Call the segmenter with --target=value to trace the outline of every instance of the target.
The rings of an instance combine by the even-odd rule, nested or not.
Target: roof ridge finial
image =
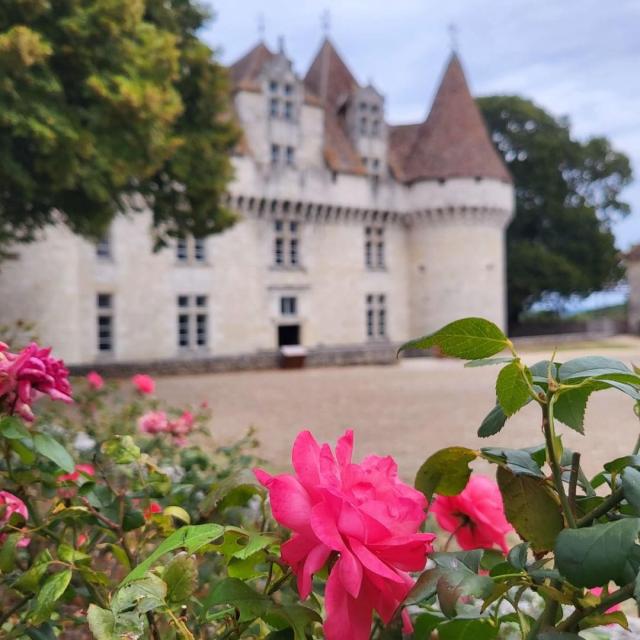
[[[264,13],[260,12],[257,17],[257,24],[259,39],[263,43],[265,39],[266,25]]]
[[[448,25],[448,29],[450,41],[450,47],[453,54],[458,54],[458,38],[459,30],[457,25],[453,22]]]
[[[321,15],[321,25],[323,34],[325,38],[329,37],[331,25],[331,13],[329,9],[325,9]]]

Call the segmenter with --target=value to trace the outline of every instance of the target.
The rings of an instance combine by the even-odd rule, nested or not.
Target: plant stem
[[[560,631],[570,631],[574,629],[580,620],[590,615],[604,612],[613,606],[618,604],[632,597],[635,589],[635,581],[624,586],[603,599],[599,605],[583,608],[585,609],[577,609],[567,618],[556,627]]]
[[[561,504],[565,518],[570,528],[577,528],[576,521],[564,488],[562,477],[562,473],[555,446],[555,434],[553,422],[553,408],[555,396],[551,396],[546,405],[542,405],[543,419],[543,429],[549,457],[549,464],[551,468],[554,482]]]
[[[576,509],[576,500],[577,486],[580,467],[580,460],[581,454],[578,452],[574,452],[572,456],[572,461],[569,485],[569,495],[568,497],[571,510],[575,515]]]
[[[624,499],[624,493],[621,487],[617,489],[597,507],[577,520],[577,526],[582,527],[590,525],[595,520],[609,511]]]

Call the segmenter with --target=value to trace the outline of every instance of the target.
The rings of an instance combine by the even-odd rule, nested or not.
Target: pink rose
[[[28,519],[28,511],[24,502],[16,496],[6,491],[0,491],[0,530],[9,522],[12,515],[16,513],[26,520]],[[18,541],[17,546],[24,547],[28,545],[30,541],[26,536]],[[8,534],[0,534],[0,543],[4,542]]]
[[[338,440],[334,455],[328,444],[319,445],[308,430],[299,434],[293,445],[292,460],[296,474],[270,475],[258,468],[254,472],[259,481],[268,489],[274,518],[294,533],[281,549],[282,558],[296,574],[300,597],[305,598],[310,594],[312,576],[328,563],[330,570],[325,592],[326,619],[324,629],[326,640],[368,640],[373,611],[377,611],[384,622],[389,622],[415,582],[407,572],[423,570],[435,535],[418,531],[425,518],[426,500],[422,494],[397,478],[397,465],[391,457],[368,456],[359,464],[352,463],[353,431],[348,431]]]
[[[150,411],[142,415],[138,420],[138,427],[141,432],[153,435],[167,431],[169,424],[167,416],[164,411]]]
[[[57,476],[57,482],[59,486],[58,490],[58,494],[60,497],[70,499],[77,495],[77,488],[75,485],[82,477],[83,483],[88,475],[91,477],[95,476],[95,470],[92,464],[76,464],[72,473],[61,474]]]
[[[51,399],[71,403],[71,388],[68,377],[69,373],[62,360],[55,359],[50,356],[51,348],[40,348],[36,343],[32,343],[26,347],[18,354],[10,353],[6,344],[2,343],[0,347],[0,396],[7,411],[11,414],[17,414],[27,421],[34,420],[31,405],[37,398],[43,395],[48,395]]]
[[[131,380],[133,384],[141,394],[152,394],[155,389],[155,382],[153,378],[145,374],[135,374]]]
[[[184,411],[182,415],[177,419],[169,422],[167,430],[170,432],[174,439],[174,443],[179,446],[184,446],[187,444],[187,440],[186,436],[189,435],[193,428],[195,420],[193,414],[188,411]]]
[[[465,550],[480,548],[492,548],[497,545],[505,554],[508,550],[505,537],[512,529],[504,514],[502,498],[497,484],[485,476],[472,476],[464,490],[458,496],[437,496],[431,505],[431,509],[440,527],[454,535],[460,547]]]
[[[99,390],[103,388],[105,383],[103,378],[97,371],[92,371],[87,374],[86,379],[89,387],[95,390]]]

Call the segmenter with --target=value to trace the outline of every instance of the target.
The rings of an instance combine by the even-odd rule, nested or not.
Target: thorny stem
[[[597,507],[577,520],[577,526],[582,527],[590,525],[595,520],[609,511],[624,499],[624,493],[621,487],[617,489]]]
[[[570,528],[577,528],[576,521],[568,500],[564,487],[562,477],[562,473],[555,446],[555,434],[553,422],[553,408],[555,396],[552,396],[547,404],[542,406],[543,416],[543,429],[549,457],[549,464],[552,471],[554,483],[559,496],[562,508],[567,522]]]

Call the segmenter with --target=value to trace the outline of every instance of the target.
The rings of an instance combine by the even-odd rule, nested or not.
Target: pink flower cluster
[[[154,379],[150,376],[145,374],[135,374],[131,379],[132,384],[135,386],[138,392],[144,395],[148,395],[153,393],[155,389],[155,383]]]
[[[12,515],[16,513],[26,520],[28,519],[28,511],[26,505],[21,499],[9,492],[5,491],[0,491],[0,530],[9,522]],[[17,546],[24,547],[29,544],[29,539],[24,537],[18,541]],[[0,534],[0,543],[3,543],[8,534]]]
[[[86,375],[86,379],[88,384],[92,389],[97,391],[102,389],[105,383],[103,377],[99,373],[95,371],[91,371]]]
[[[68,377],[69,373],[62,360],[51,358],[51,348],[42,348],[35,343],[30,344],[17,354],[9,352],[7,344],[0,343],[0,400],[8,414],[16,414],[28,421],[32,421],[34,417],[31,407],[32,403],[40,396],[46,395],[53,399],[68,403],[72,403],[71,388]]]
[[[505,537],[513,529],[505,517],[501,493],[495,482],[485,476],[472,476],[463,491],[455,496],[446,496],[438,495],[432,503],[430,510],[435,516],[440,527],[454,536],[460,547],[464,550],[499,547],[505,554],[508,550]]]
[[[296,573],[300,596],[305,599],[311,592],[313,575],[326,565],[330,567],[325,593],[326,618],[324,629],[326,640],[368,640],[374,608],[385,622],[389,622],[415,582],[407,572],[422,570],[432,549],[433,534],[418,532],[425,517],[426,500],[422,494],[398,479],[396,462],[390,457],[369,456],[357,464],[352,462],[353,432],[349,430],[338,440],[334,454],[328,444],[319,445],[309,431],[299,433],[293,446],[292,459],[296,474],[270,475],[259,469],[255,470],[256,477],[268,489],[273,515],[279,523],[293,531],[293,535],[282,547],[282,558]]]
[[[167,433],[172,436],[174,443],[179,446],[185,446],[187,443],[187,437],[193,429],[196,420],[190,411],[184,411],[181,416],[171,421],[164,411],[149,411],[140,417],[138,421],[138,427],[141,432],[152,435],[156,435],[162,433]]]

